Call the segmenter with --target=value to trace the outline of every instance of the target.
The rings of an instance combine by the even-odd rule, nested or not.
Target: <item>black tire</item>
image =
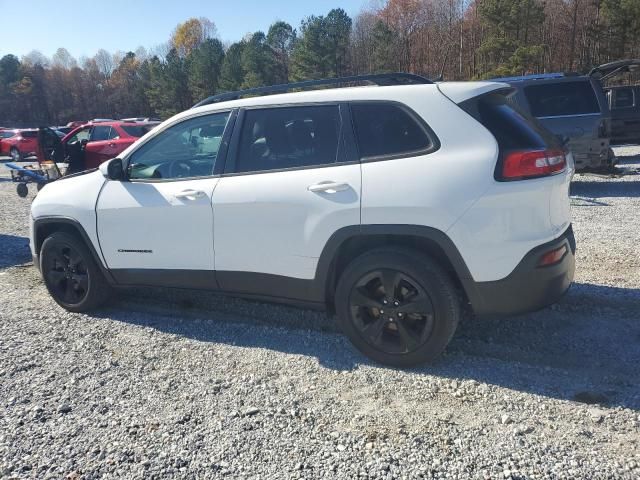
[[[10,150],[10,156],[12,157],[12,161],[17,162],[21,161],[22,160],[22,156],[17,148],[13,147]]]
[[[75,312],[82,312],[94,309],[106,301],[111,293],[111,289],[105,278],[86,245],[74,235],[64,232],[55,232],[46,238],[42,246],[40,254],[40,268],[47,289],[56,302],[65,309]]]
[[[395,248],[385,248],[370,251],[359,256],[348,265],[340,277],[335,294],[335,304],[338,322],[344,332],[358,350],[377,362],[394,367],[409,367],[433,361],[441,354],[453,336],[461,316],[461,303],[456,289],[449,274],[429,257],[411,249]]]

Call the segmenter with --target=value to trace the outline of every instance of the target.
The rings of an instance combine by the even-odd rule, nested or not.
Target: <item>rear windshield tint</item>
[[[567,82],[548,84],[532,85],[524,88],[525,95],[530,105],[532,115],[539,117],[546,117],[587,114],[595,114],[600,113],[600,110],[597,98],[590,81],[580,81],[578,82]]]
[[[136,137],[141,137],[150,131],[154,127],[152,126],[127,125],[122,125],[121,128],[129,135]]]
[[[426,131],[406,109],[396,104],[375,102],[373,103],[352,104],[351,108],[358,146],[361,158],[372,158],[421,153],[434,146]]]
[[[518,109],[507,96],[497,93],[492,93],[463,102],[460,106],[493,134],[501,150],[532,149],[543,149],[553,146],[559,146],[556,138],[533,118]]]

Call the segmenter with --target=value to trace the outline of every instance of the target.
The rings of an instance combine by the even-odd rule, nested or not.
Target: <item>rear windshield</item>
[[[136,137],[141,137],[150,131],[155,125],[151,126],[147,125],[122,125],[121,128],[129,135]]]
[[[600,113],[600,109],[596,95],[590,82],[588,81],[577,81],[575,82],[567,82],[548,84],[532,85],[524,88],[525,95],[530,105],[532,114],[536,117],[549,117]]]
[[[492,93],[463,102],[460,106],[493,134],[501,150],[532,149],[543,149],[553,146],[559,146],[556,138],[533,118],[518,109],[512,102],[509,97],[499,93]]]

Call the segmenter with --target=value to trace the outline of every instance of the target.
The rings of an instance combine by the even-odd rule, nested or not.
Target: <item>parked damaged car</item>
[[[573,154],[577,171],[612,166],[615,162],[615,158],[609,146],[611,116],[607,99],[597,76],[560,73],[549,73],[510,77],[504,77],[495,80],[507,83],[516,90],[510,99],[519,108],[534,117],[545,127],[564,141]]]
[[[67,174],[97,167],[103,162],[117,156],[136,141],[156,126],[158,122],[141,123],[137,122],[110,121],[96,124],[85,124],[74,129],[61,139],[49,128],[40,128],[40,141],[47,157],[58,162],[68,162]]]
[[[604,87],[611,112],[611,141],[616,144],[627,143],[633,143],[640,144],[640,84],[634,85],[615,85]],[[602,82],[626,73],[640,72],[640,59],[632,59],[613,62],[597,67],[592,70],[591,74],[598,77]]]

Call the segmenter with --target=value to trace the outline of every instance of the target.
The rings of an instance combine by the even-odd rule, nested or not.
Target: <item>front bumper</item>
[[[468,293],[474,312],[478,316],[491,315],[513,315],[538,310],[554,303],[561,298],[570,286],[573,280],[575,268],[575,254],[576,244],[571,225],[559,238],[539,246],[530,251],[507,277],[498,281],[484,282],[475,282]],[[538,262],[544,253],[560,247],[566,245],[567,251],[563,258],[557,263],[547,266],[539,267]]]

